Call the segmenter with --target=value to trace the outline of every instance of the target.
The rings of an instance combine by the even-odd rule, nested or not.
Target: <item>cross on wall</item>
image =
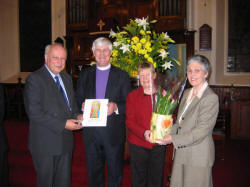
[[[97,25],[97,27],[98,25],[101,32],[103,28],[103,27],[105,24],[106,23],[101,20],[103,19],[100,19]]]

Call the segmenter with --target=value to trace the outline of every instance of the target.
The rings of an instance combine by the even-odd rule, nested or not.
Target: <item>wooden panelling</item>
[[[232,86],[234,85],[228,86],[224,85],[220,86],[216,85],[210,85],[210,86],[219,97],[220,103],[220,105],[222,105],[224,101],[225,103],[225,98],[229,97],[229,101],[236,100],[250,100],[250,86]]]
[[[216,86],[212,85],[210,86],[214,91],[217,95],[218,95],[220,104],[220,113],[226,113],[226,114],[229,119],[227,119],[227,120],[229,124],[227,124],[228,130],[231,138],[244,139],[250,139],[250,128],[249,124],[250,118],[250,86]]]
[[[212,88],[214,92],[218,95],[219,99],[220,108],[222,108],[220,109],[224,108],[224,104],[226,101],[227,98],[228,102],[232,101],[231,100],[231,91],[232,87],[230,86],[215,86],[211,85],[210,87]]]
[[[250,100],[233,100],[231,106],[231,138],[242,139],[250,139],[250,124],[249,126],[250,118]]]
[[[21,79],[18,79],[18,83],[5,83],[1,84],[3,85],[5,101],[5,117],[6,119],[10,119],[15,118],[20,120],[25,119],[27,118],[26,113],[24,108],[23,93],[24,88],[24,84],[22,84]]]
[[[142,18],[142,17],[146,18],[147,16],[151,19],[155,18],[155,16],[154,14],[156,10],[156,7],[154,7],[153,2],[153,1],[148,0],[150,1],[130,1],[129,7],[130,6],[129,16],[131,19],[138,18]]]

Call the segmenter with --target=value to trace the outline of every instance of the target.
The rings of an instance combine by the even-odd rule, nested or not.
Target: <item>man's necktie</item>
[[[59,78],[58,76],[55,76],[56,82],[58,88],[62,94],[67,105],[70,110],[71,110],[69,103],[69,102],[63,89],[60,83]]]

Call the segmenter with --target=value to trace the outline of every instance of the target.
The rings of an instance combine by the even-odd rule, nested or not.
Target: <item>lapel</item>
[[[178,116],[180,116],[183,112],[185,105],[187,97],[188,94],[184,94],[186,95],[183,95],[183,99],[181,101],[178,112]],[[178,118],[177,121],[179,120]]]
[[[180,119],[182,113],[182,117],[184,117],[185,119],[186,114],[187,114],[192,111],[194,107],[196,107],[198,103],[199,103],[201,99],[199,99],[196,95],[193,99],[188,107],[184,113],[183,112],[186,106],[186,101],[188,96],[190,92],[190,88],[185,94],[186,95],[182,98],[184,99],[182,100],[179,108],[178,117],[177,121],[179,122],[179,117]],[[182,120],[181,121],[182,123]]]
[[[60,105],[66,109],[66,111],[70,111],[69,110],[65,101],[62,94],[59,90],[56,84],[54,79],[48,71],[45,66],[43,66],[42,71],[44,75],[44,79],[46,83],[47,85],[48,83],[48,88],[51,88],[52,89],[52,93],[53,93],[52,97],[55,97],[59,99],[58,102],[59,100]],[[68,90],[68,84],[67,87],[66,89],[65,79],[62,78],[61,73],[60,75],[63,81],[66,91]],[[69,100],[70,104],[71,106],[71,103]],[[68,92],[67,93],[68,95]]]
[[[194,107],[196,107],[200,100],[197,96],[195,96],[192,101],[188,107],[186,111],[185,111],[183,116],[184,116],[188,113],[193,110]]]
[[[88,93],[89,91],[89,98],[91,98],[95,99],[96,97],[96,65],[90,68],[90,73],[89,73],[87,78],[89,78],[89,86],[90,84],[89,88]]]
[[[58,88],[55,82],[55,81],[49,72],[46,68],[47,67],[43,66],[42,71],[44,75],[44,79],[46,83],[47,85],[48,83],[48,87],[53,89],[54,90],[58,90]],[[55,92],[57,93],[58,92],[59,94],[59,91]]]
[[[201,98],[198,98],[196,95],[193,100],[187,109],[185,113],[186,114],[191,111],[193,110],[193,108],[197,106],[202,99],[203,98],[207,96],[208,93],[210,88],[209,87],[208,85],[207,87],[204,91],[201,97]]]
[[[107,85],[106,87],[105,98],[110,98],[110,97],[113,87],[114,84],[115,86],[114,81],[118,81],[116,79],[116,75],[114,69],[114,68],[111,64],[111,66],[108,79]]]
[[[201,97],[201,98],[197,98],[199,97],[195,96],[190,104],[182,116],[185,117],[188,113],[192,112],[193,109],[198,105],[201,100],[201,99],[206,96],[208,91],[209,91],[209,87],[207,87],[204,91]],[[186,101],[188,94],[186,94],[185,101],[182,105],[183,105],[181,110],[181,114],[180,112],[181,115],[183,111],[185,106]]]
[[[179,118],[180,118],[182,113],[183,113],[185,106],[187,98],[189,91],[190,90],[186,90],[184,93],[179,106],[178,113],[178,119],[177,117],[176,121],[179,122]]]
[[[67,78],[66,77],[63,73],[60,73],[61,78],[65,88],[67,96],[69,103],[69,104],[72,110],[72,103],[73,103],[71,95],[72,95],[71,91],[71,87],[69,83],[68,82]],[[66,104],[67,107],[67,104],[65,102],[65,100],[64,103]],[[60,95],[62,95],[61,93]],[[64,98],[62,99],[64,100]],[[68,107],[67,108],[68,110]]]

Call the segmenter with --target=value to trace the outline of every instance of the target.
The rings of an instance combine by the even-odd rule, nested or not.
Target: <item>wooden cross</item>
[[[106,23],[101,20],[103,19],[100,19],[97,25],[99,26],[100,31],[102,31],[103,27],[105,24]]]

